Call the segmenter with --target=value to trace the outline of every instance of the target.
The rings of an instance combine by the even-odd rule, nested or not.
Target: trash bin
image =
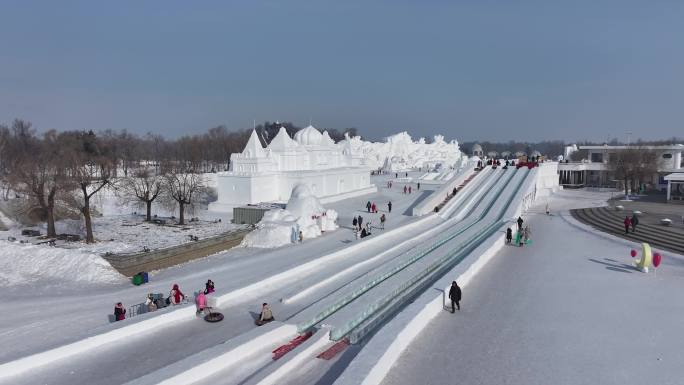
[[[142,284],[143,282],[143,277],[139,274],[137,274],[133,276],[132,280],[133,284],[137,286]]]
[[[142,280],[142,283],[148,283],[149,281],[149,277],[147,272],[139,272],[138,275],[140,275]]]

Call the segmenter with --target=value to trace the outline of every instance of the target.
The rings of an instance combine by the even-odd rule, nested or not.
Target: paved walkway
[[[461,311],[453,315],[446,312],[437,317],[401,357],[385,380],[384,385],[422,384],[681,384],[684,377],[684,335],[681,321],[684,317],[684,302],[681,295],[684,289],[684,258],[665,257],[657,275],[640,273],[631,268],[627,246],[573,227],[557,211],[552,217],[534,213],[528,217],[533,231],[533,245],[525,248],[506,247],[483,270],[472,284],[465,289]],[[551,200],[552,208],[565,209],[573,197],[572,193],[562,192],[560,200]],[[580,198],[574,204],[585,207],[591,199]]]

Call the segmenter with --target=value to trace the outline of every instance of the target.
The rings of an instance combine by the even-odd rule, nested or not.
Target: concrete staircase
[[[625,234],[623,222],[626,215],[632,215],[628,212],[615,210],[608,207],[576,209],[570,211],[571,215],[576,219],[597,229],[628,240],[640,242],[646,242],[655,247],[675,252],[684,255],[684,233],[681,229],[642,223],[638,224],[636,233]]]

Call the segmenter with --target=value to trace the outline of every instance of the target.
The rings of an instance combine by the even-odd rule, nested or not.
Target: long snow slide
[[[13,377],[49,364],[57,365],[60,360],[91,351],[103,346],[108,346],[108,350],[113,350],[112,346],[118,346],[118,342],[135,340],[137,336],[147,333],[158,333],[161,329],[173,325],[173,333],[206,333],[195,326],[188,328],[184,324],[195,325],[193,308],[182,308],[132,324],[124,325],[109,332],[51,350],[0,365],[0,379]],[[225,305],[238,302],[265,290],[275,290],[291,283],[293,279],[300,279],[332,263],[343,261],[353,254],[358,252],[359,256],[353,263],[363,258],[364,253],[378,253],[374,250],[385,248],[384,244],[394,244],[397,249],[413,247],[422,237],[406,240],[406,231],[412,231],[428,237],[430,230],[436,230],[442,219],[433,214],[399,229],[393,230],[329,255],[324,256],[273,277],[266,278],[263,283],[251,285],[219,297],[219,303]],[[483,190],[474,183],[472,188],[464,189],[462,197],[471,196]],[[489,168],[478,176],[481,180],[491,182],[495,173]],[[221,343],[232,336],[228,334],[221,340],[212,341],[207,337],[202,349]],[[448,207],[454,207],[461,203],[454,201]],[[375,248],[369,246],[377,244]],[[141,350],[139,354],[146,354]]]
[[[404,255],[404,259],[396,258],[390,266],[383,266],[384,270],[380,269],[364,276],[349,283],[346,295],[359,294],[359,290],[366,291],[350,302],[347,296],[344,301],[335,301],[340,295],[345,297],[345,293],[333,292],[322,298],[321,305],[328,304],[318,312],[303,312],[292,319],[301,321],[299,325],[301,332],[311,323],[310,331],[315,331],[319,328],[331,328],[331,339],[343,337],[355,338],[356,342],[360,341],[380,325],[376,324],[382,318],[389,317],[399,308],[405,305],[397,302],[392,305],[383,307],[373,303],[369,312],[368,303],[377,298],[391,297],[397,287],[411,280],[415,275],[427,269],[434,271],[430,266],[454,249],[452,242],[443,247],[423,255],[424,249],[415,250],[411,253]],[[510,196],[512,181],[519,183],[527,175],[528,170],[510,171],[509,172],[499,171],[492,172],[490,179],[478,186],[479,194],[474,193],[471,199],[480,203],[466,212],[468,218],[472,223],[474,217],[488,217],[487,212],[492,210],[494,206],[504,209],[506,204],[501,198]],[[326,365],[323,360],[313,359],[317,355],[310,352],[296,350],[282,358],[286,363],[289,359],[306,362],[304,368],[320,365]],[[469,223],[453,225],[455,234],[468,228],[467,239],[477,236],[482,229]],[[247,380],[234,379],[225,383],[261,383],[254,378],[262,378],[273,369],[269,365],[259,370],[259,375],[252,376]],[[282,381],[306,382],[311,379],[293,379],[290,372]],[[326,348],[321,350],[326,352],[340,344],[333,341]],[[424,289],[418,285],[407,285],[419,292]],[[359,322],[359,314],[366,318],[366,322]],[[295,372],[299,373],[307,370],[300,367]],[[410,298],[410,294],[403,293],[403,298]],[[223,376],[229,375],[230,371],[223,371]],[[426,280],[413,280],[419,284]],[[347,330],[343,330],[345,326],[352,326]],[[445,266],[442,261],[436,265]],[[508,186],[507,192],[502,190]],[[374,317],[366,317],[374,313]],[[308,313],[312,316],[305,317]]]
[[[444,311],[445,298],[446,294],[435,295],[434,292],[428,290],[416,297],[404,309],[400,311],[366,342],[363,349],[355,357],[336,381],[335,385],[371,385],[380,384],[389,370],[402,353],[428,324],[432,318]],[[504,208],[503,216],[494,223],[495,231],[449,272],[433,284],[438,287],[443,287],[446,291],[452,280],[457,280],[463,288],[468,284],[479,271],[496,253],[504,245],[503,230],[521,214],[524,201],[534,197],[535,191],[534,185],[537,175],[537,168],[529,171],[522,186],[517,192],[508,206]]]

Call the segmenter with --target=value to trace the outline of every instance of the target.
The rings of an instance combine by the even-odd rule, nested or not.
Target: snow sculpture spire
[[[253,130],[247,143],[242,153],[242,155],[248,158],[258,158],[265,157],[266,153],[260,142],[255,129]]]
[[[274,150],[281,150],[281,151],[297,147],[298,143],[291,139],[286,130],[285,127],[281,126],[278,133],[271,142],[268,147],[269,149]]]

